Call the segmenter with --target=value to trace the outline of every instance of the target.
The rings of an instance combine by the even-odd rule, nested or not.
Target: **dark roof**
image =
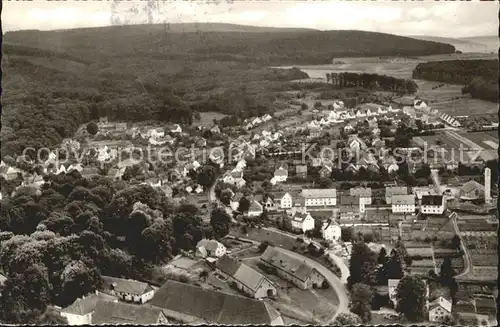
[[[121,302],[99,301],[97,304],[94,314],[92,316],[92,324],[138,324],[142,325],[153,324],[157,324],[160,316],[162,314],[162,310],[146,304],[140,305],[130,304]]]
[[[301,261],[284,253],[280,249],[268,246],[264,252],[261,256],[261,260],[289,274],[302,281],[305,281],[312,274],[313,268]]]
[[[340,205],[343,206],[347,205],[348,206],[355,206],[360,204],[360,200],[359,196],[343,195],[341,195],[340,200]]]
[[[236,272],[241,264],[240,262],[233,258],[227,255],[223,256],[217,260],[216,267],[217,268],[223,272],[231,276],[233,276]]]
[[[422,205],[441,205],[443,202],[443,196],[441,195],[423,195],[422,198]]]
[[[156,292],[150,303],[155,306],[198,318],[210,323],[227,324],[269,324],[280,315],[271,306],[265,302],[244,297],[207,289],[191,285],[169,280],[160,288]]]
[[[147,283],[129,279],[115,278],[117,277],[102,276],[103,284],[103,289],[112,289],[119,292],[127,293],[137,295],[142,295],[152,290],[151,286]]]
[[[115,297],[98,292],[97,294],[92,294],[86,297],[75,300],[72,304],[67,307],[60,310],[65,313],[69,313],[71,314],[83,316],[94,311],[96,308],[97,303],[101,300],[105,300],[112,301],[116,299]]]
[[[266,278],[260,273],[246,265],[231,257],[227,255],[225,255],[220,258],[217,261],[216,267],[223,272],[228,275],[232,277],[256,293],[259,287]]]

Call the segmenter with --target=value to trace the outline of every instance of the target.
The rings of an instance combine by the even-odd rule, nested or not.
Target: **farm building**
[[[224,255],[217,261],[216,268],[218,272],[236,284],[237,288],[250,297],[255,298],[262,298],[276,295],[276,287],[270,280],[260,273],[241,262],[227,255]]]
[[[300,260],[286,254],[279,249],[271,246],[268,246],[260,258],[263,262],[275,268],[278,275],[282,278],[289,281],[301,289],[307,289],[311,287],[321,287],[326,279],[318,271]]]

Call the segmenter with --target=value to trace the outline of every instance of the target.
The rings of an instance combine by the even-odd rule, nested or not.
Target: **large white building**
[[[301,191],[301,195],[305,200],[305,207],[315,207],[332,206],[336,206],[337,196],[336,189],[305,189]]]
[[[392,196],[391,204],[393,214],[394,213],[414,213],[416,209],[415,204],[415,196],[413,195],[396,195]]]
[[[444,196],[440,195],[424,195],[422,196],[421,207],[421,211],[423,214],[432,215],[442,215],[444,212],[446,208],[446,202]]]

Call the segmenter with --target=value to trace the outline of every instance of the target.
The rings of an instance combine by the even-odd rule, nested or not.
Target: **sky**
[[[59,1],[34,0],[30,1],[3,1],[2,20],[3,31],[30,29],[48,30],[156,22],[154,23],[214,22],[261,26],[286,27],[301,27],[325,30],[362,30],[404,35],[419,35],[449,37],[467,37],[498,34],[498,20],[499,2],[459,1],[344,1],[337,0],[323,1],[289,1],[285,0],[275,1],[184,0],[159,0],[127,1],[123,0],[105,1]],[[146,5],[157,2],[148,9]]]

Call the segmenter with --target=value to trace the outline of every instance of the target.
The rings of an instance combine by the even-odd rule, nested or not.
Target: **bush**
[[[304,243],[304,239],[300,237],[298,237],[297,236],[296,241],[300,243]]]
[[[308,105],[306,103],[302,103],[301,108],[303,110],[307,110],[308,109]]]

